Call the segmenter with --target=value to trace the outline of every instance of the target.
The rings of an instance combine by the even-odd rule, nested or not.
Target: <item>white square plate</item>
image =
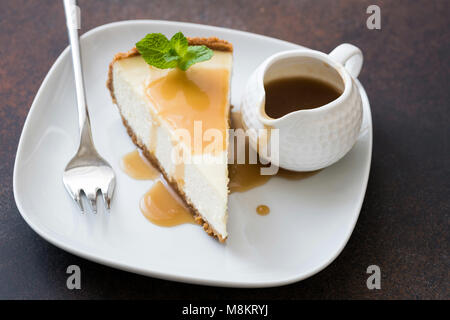
[[[95,143],[101,155],[111,163],[117,175],[117,185],[110,213],[81,214],[65,190],[62,181],[63,169],[76,150],[78,142],[78,130],[74,82],[69,49],[64,50],[47,75],[36,96],[23,129],[16,157],[14,173],[14,194],[18,208],[26,222],[41,236],[58,247],[85,258],[123,270],[160,278],[200,284],[240,287],[261,287],[282,285],[304,279],[320,271],[335,259],[345,246],[355,226],[363,201],[369,175],[372,147],[372,127],[369,102],[362,86],[357,82],[362,95],[364,111],[363,125],[365,129],[352,150],[338,163],[305,180],[292,181],[274,177],[265,185],[246,192],[230,194],[229,203],[229,237],[226,244],[220,244],[196,225],[182,225],[172,228],[162,228],[149,223],[138,210],[139,198],[150,188],[152,181],[134,181],[120,170],[119,161],[123,155],[135,149],[122,124],[118,113],[105,86],[108,66],[115,53],[126,51],[147,33],[160,32],[169,36],[181,30],[186,36],[217,36],[234,44],[234,71],[232,81],[232,105],[239,106],[241,90],[251,72],[268,56],[279,51],[301,47],[295,44],[244,32],[208,26],[176,22],[139,20],[108,24],[89,31],[82,38],[81,43],[85,80]],[[261,202],[271,207],[271,214],[263,217],[256,214],[255,209]]]

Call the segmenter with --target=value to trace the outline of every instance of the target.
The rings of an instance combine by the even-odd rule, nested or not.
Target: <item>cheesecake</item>
[[[124,125],[134,144],[140,148],[147,159],[161,172],[165,179],[183,200],[194,216],[197,223],[201,224],[206,232],[224,243],[227,237],[228,165],[228,135],[230,108],[230,83],[232,68],[232,44],[215,38],[188,38],[189,45],[204,45],[214,51],[210,60],[197,63],[184,72],[178,68],[160,69],[147,64],[136,48],[124,53],[117,53],[110,64],[107,84],[113,103],[117,106]],[[183,155],[177,158],[177,154]]]

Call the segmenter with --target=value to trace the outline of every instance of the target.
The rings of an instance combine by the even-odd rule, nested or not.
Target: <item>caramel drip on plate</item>
[[[159,175],[159,171],[155,168],[140,154],[138,150],[135,150],[125,155],[121,160],[120,165],[122,169],[126,174],[135,179],[140,180],[149,180],[157,178]]]
[[[268,215],[270,212],[270,208],[268,206],[264,205],[259,205],[256,209],[257,214],[261,215],[262,216]]]
[[[143,215],[152,223],[163,227],[170,227],[186,223],[190,223],[195,224],[194,217],[187,208],[185,208],[172,192],[171,192],[159,179],[141,199],[140,204],[140,209]]]

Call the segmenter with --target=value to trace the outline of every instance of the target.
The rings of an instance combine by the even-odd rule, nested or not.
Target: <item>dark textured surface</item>
[[[353,235],[341,255],[325,270],[307,280],[283,287],[266,289],[225,289],[182,284],[149,278],[119,271],[78,258],[49,244],[32,231],[20,216],[15,204],[12,188],[12,175],[16,148],[29,107],[44,77],[57,57],[68,44],[61,1],[1,0],[0,5],[0,214],[0,298],[161,298],[250,298],[283,299],[322,298],[450,299],[449,280],[449,229],[450,159],[449,136],[450,30],[447,25],[450,14],[450,0],[395,1],[357,0],[227,1],[207,0],[159,1],[113,1],[87,0],[79,1],[83,16],[83,32],[109,22],[131,19],[162,19],[209,24],[248,31],[283,39],[327,52],[342,42],[354,43],[365,53],[365,64],[360,78],[371,100],[374,126],[374,143],[372,169],[363,208]],[[71,264],[78,264],[83,272],[82,291],[67,291],[65,268]],[[372,31],[365,27],[366,9],[369,4],[378,4],[382,11],[382,30]],[[366,267],[372,264],[380,265],[382,273],[382,290],[369,291],[366,286]]]

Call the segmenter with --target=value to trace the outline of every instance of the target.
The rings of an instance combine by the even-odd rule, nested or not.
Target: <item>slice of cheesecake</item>
[[[213,50],[213,56],[210,60],[195,64],[186,71],[178,69],[158,69],[147,64],[135,48],[126,53],[118,53],[110,64],[107,86],[110,91],[113,101],[117,106],[128,133],[136,145],[143,150],[144,155],[161,171],[165,178],[186,203],[193,213],[198,223],[203,225],[206,232],[224,242],[228,235],[226,227],[227,222],[228,176],[227,160],[230,105],[230,82],[232,67],[232,44],[215,38],[189,38],[189,45],[205,45]],[[178,153],[184,157],[173,157]],[[190,141],[183,133],[190,135]]]

